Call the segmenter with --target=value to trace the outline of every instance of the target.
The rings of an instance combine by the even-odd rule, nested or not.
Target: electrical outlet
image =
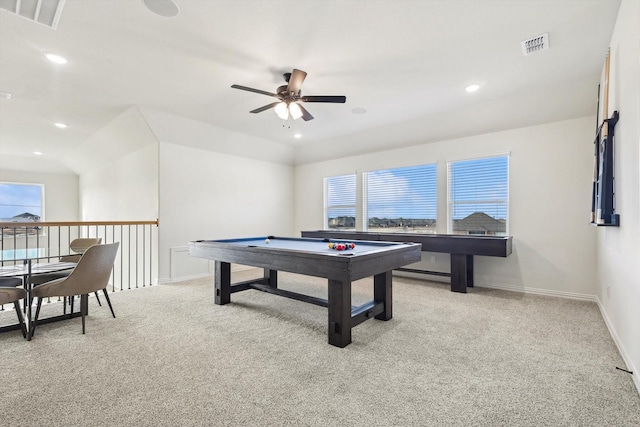
[[[430,258],[430,261],[432,264],[435,263],[435,256],[432,255]]]
[[[610,298],[611,286],[612,285],[607,285],[606,289],[607,297]]]

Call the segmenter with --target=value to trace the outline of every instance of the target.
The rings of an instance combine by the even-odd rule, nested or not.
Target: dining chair
[[[47,297],[72,297],[80,294],[80,307],[82,319],[82,330],[85,334],[85,320],[88,310],[88,294],[106,288],[108,283],[119,246],[119,241],[115,243],[91,246],[84,252],[77,265],[67,277],[57,279],[34,287],[31,291],[31,298],[37,298],[37,307],[33,322],[29,314],[29,340],[33,337],[41,307],[42,300]]]
[[[77,263],[81,257],[83,252],[90,247],[94,245],[102,243],[102,238],[79,238],[71,241],[69,244],[70,251],[74,252],[73,254],[60,256],[59,259],[60,262],[72,262]],[[60,271],[60,272],[41,274],[32,276],[30,282],[32,285],[36,286],[49,281],[68,276],[71,271]]]
[[[27,293],[25,289],[21,287],[22,285],[22,280],[18,278],[0,278],[0,305],[13,303],[17,314],[22,333],[24,338],[27,338],[27,331],[22,312],[19,305],[19,300],[27,298]]]
[[[75,252],[74,254],[59,256],[59,262],[69,262],[78,263],[83,253],[90,247],[94,245],[101,244],[103,238],[79,238],[72,240],[69,244],[70,252]],[[63,271],[32,276],[30,282],[31,286],[37,286],[55,279],[66,277],[72,272],[68,270],[67,271]],[[106,288],[102,290],[113,317],[116,317],[107,292]],[[95,294],[97,302],[101,307],[101,303],[97,290]],[[69,302],[71,306],[71,310],[73,310],[73,298]]]

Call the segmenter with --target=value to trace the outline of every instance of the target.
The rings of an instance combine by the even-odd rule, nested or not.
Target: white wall
[[[170,281],[207,274],[209,268],[206,260],[193,259],[188,256],[186,248],[190,240],[234,238],[271,235],[293,236],[293,166],[263,161],[168,143],[160,143],[160,281]]]
[[[157,282],[181,280],[209,273],[208,261],[190,258],[185,250],[189,240],[214,239],[255,235],[292,235],[292,191],[293,167],[286,164],[292,157],[292,147],[227,131],[170,114],[131,107],[94,135],[81,148],[75,166],[83,169],[80,180],[81,219],[118,221],[159,220],[158,235],[153,247],[158,253]],[[111,146],[118,155],[103,154]]]
[[[320,229],[323,225],[323,177],[370,170],[437,162],[439,170],[438,177],[439,206],[438,232],[446,233],[446,161],[497,154],[510,153],[510,233],[513,237],[513,254],[507,258],[475,257],[475,285],[592,299],[596,289],[595,276],[596,229],[589,225],[592,180],[594,116],[573,120],[459,139],[426,144],[418,146],[298,166],[295,175],[295,230]],[[448,255],[436,255],[436,263],[431,263],[431,254],[423,254],[423,260],[417,267],[429,270],[449,271]]]
[[[137,108],[133,107],[123,113],[95,134],[78,149],[73,164],[81,170],[79,189],[80,193],[81,217],[82,221],[149,221],[158,219],[158,143],[146,122]],[[146,227],[122,227],[120,233],[113,230],[97,233],[104,238],[103,242],[120,241],[120,255],[123,259],[122,265],[116,261],[114,279],[128,274],[130,283],[157,283],[157,263],[145,263],[144,252],[151,250],[153,255],[158,253],[158,227]],[[115,286],[119,283],[117,278]]]
[[[120,221],[155,220],[158,216],[158,142],[138,108],[134,106],[128,109],[103,128],[76,150],[74,161],[75,167],[82,172],[80,176],[80,188],[81,220],[86,221]]]
[[[79,200],[78,196],[79,182],[79,176],[75,174],[41,173],[7,170],[0,170],[0,181],[9,182],[45,184],[45,203],[46,215],[44,220],[49,221],[77,221],[79,218]]]
[[[141,221],[154,220],[158,218],[158,144],[154,143],[118,159],[104,164],[102,168],[87,172],[82,175],[80,181],[81,202],[82,208],[81,212],[83,221]]]
[[[611,58],[609,116],[616,110],[620,112],[620,119],[615,128],[615,176],[616,212],[620,214],[620,227],[602,227],[598,229],[598,284],[597,295],[603,314],[627,364],[629,370],[633,371],[636,387],[640,390],[640,314],[640,3],[636,0],[624,0],[621,5],[611,42]]]

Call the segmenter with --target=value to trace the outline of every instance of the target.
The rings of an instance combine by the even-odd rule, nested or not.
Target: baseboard
[[[161,278],[158,280],[158,284],[162,285],[163,284],[171,284],[185,281],[199,279],[203,278],[212,277],[212,275],[208,273],[201,273],[199,274],[191,275],[187,276],[183,276],[168,278]]]
[[[589,301],[596,301],[596,297],[593,295],[569,292],[537,288],[512,286],[508,285],[494,284],[484,284],[478,285],[475,287],[496,289],[531,294],[551,296],[571,299]]]
[[[190,275],[174,276],[167,278],[162,278],[158,280],[158,284],[169,284],[205,278],[213,278],[213,271],[206,273],[201,273]],[[231,272],[239,272],[248,270],[253,269],[257,269],[257,267],[246,266],[244,265],[232,264],[231,268]]]
[[[640,375],[637,367],[635,367],[624,346],[618,336],[599,298],[596,297],[596,301],[602,316],[610,334],[614,341],[625,363],[627,371],[628,370],[634,373],[631,374],[633,382],[639,394],[640,394]]]

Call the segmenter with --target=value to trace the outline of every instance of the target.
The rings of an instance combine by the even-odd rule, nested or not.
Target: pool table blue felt
[[[398,243],[371,241],[361,241],[334,239],[294,238],[267,236],[259,237],[202,241],[203,242],[208,242],[232,244],[249,247],[263,247],[267,248],[317,253],[339,256],[345,256],[383,251],[388,248],[398,244]],[[338,250],[329,248],[327,244],[331,242],[336,243],[354,243],[356,248],[345,250]]]

